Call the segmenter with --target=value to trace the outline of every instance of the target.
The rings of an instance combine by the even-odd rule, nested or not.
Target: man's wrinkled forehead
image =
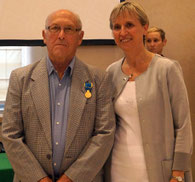
[[[54,12],[47,17],[45,24],[47,26],[49,25],[54,21],[58,19],[67,19],[71,20],[76,26],[77,21],[76,17],[71,11],[67,10],[59,10],[55,12]]]

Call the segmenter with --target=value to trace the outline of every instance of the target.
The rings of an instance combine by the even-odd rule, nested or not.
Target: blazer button
[[[51,159],[51,155],[49,154],[46,155],[47,159],[51,160],[49,159]]]

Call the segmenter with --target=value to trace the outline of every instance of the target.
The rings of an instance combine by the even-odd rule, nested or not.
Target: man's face
[[[84,32],[82,31],[76,31],[76,29],[80,29],[82,27],[79,27],[78,23],[75,16],[70,12],[66,10],[60,10],[56,12],[49,16],[46,22],[46,27],[50,27],[49,28],[45,30],[44,29],[42,33],[44,42],[47,46],[48,52],[49,57],[52,61],[60,63],[61,61],[63,64],[64,60],[66,62],[70,62],[76,53],[76,51],[77,47],[81,44]],[[69,31],[70,29],[74,31]]]
[[[145,40],[146,46],[146,48],[151,52],[159,54],[162,54],[163,48],[166,44],[166,39],[162,41],[162,39],[159,32],[149,32],[151,33],[147,33],[146,38],[146,42]]]

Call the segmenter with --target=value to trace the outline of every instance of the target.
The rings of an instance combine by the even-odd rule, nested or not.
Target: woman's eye
[[[133,25],[132,23],[126,23],[125,26],[126,28],[130,28],[134,26]]]
[[[120,30],[121,28],[121,26],[119,25],[114,25],[113,29],[116,30]]]

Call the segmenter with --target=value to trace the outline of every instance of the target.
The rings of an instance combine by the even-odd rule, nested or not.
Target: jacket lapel
[[[88,75],[86,73],[87,70],[86,69],[82,62],[76,59],[73,72],[72,79],[71,87],[70,98],[69,112],[67,128],[66,133],[66,141],[65,154],[68,149],[75,135],[80,122],[81,118],[86,102],[85,92],[84,83],[88,81],[89,79]]]
[[[49,101],[50,99],[49,92],[48,75],[46,65],[46,58],[45,58],[41,60],[34,70],[31,77],[32,81],[33,81],[31,89],[31,93],[35,106],[38,117],[39,118],[44,132],[49,146],[52,148],[51,143],[51,128],[50,109]]]
[[[114,73],[112,70],[113,77],[112,75],[112,80],[115,86],[114,98],[113,102],[115,103],[118,97],[121,93],[127,82],[129,78],[128,76],[123,73],[121,68],[124,58],[121,59],[121,60],[116,63],[115,62],[115,66]]]

